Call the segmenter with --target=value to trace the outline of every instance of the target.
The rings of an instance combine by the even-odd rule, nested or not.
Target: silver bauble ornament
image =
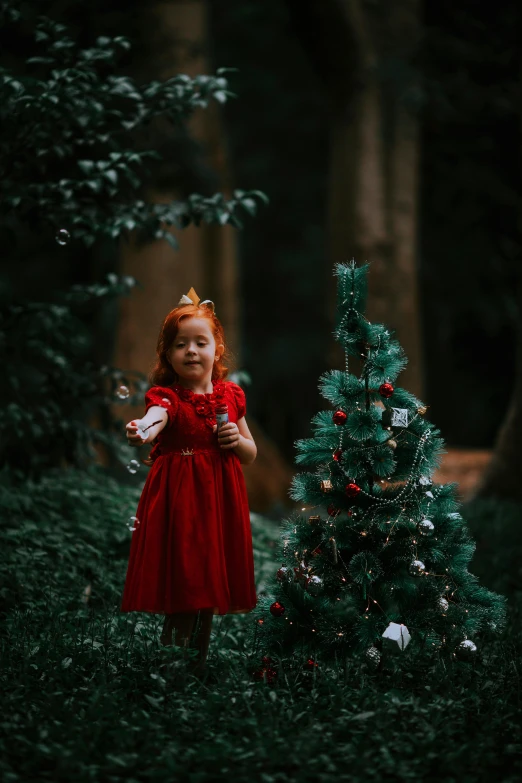
[[[446,612],[447,611],[449,607],[449,603],[446,598],[442,597],[440,597],[438,603],[439,608],[444,612]]]
[[[418,529],[420,534],[426,536],[431,536],[434,532],[435,528],[430,519],[425,518],[420,521],[418,525]]]
[[[418,480],[418,486],[419,486],[424,489],[429,489],[432,487],[433,483],[432,479],[428,476],[421,476]]]
[[[292,572],[290,568],[283,565],[277,572],[276,577],[279,582],[284,583],[290,581],[292,577]]]
[[[415,576],[420,576],[424,575],[425,571],[425,566],[423,562],[419,560],[415,560],[410,563],[409,567],[409,571],[410,575]]]
[[[372,646],[366,651],[365,655],[367,663],[373,668],[377,668],[380,662],[381,658],[381,653],[376,647]]]
[[[477,652],[477,648],[475,644],[469,639],[465,639],[458,645],[457,650],[458,657],[464,660],[470,660],[474,658]]]
[[[317,596],[321,592],[323,585],[323,580],[318,576],[315,575],[308,578],[305,584],[305,588],[309,594],[313,596]]]

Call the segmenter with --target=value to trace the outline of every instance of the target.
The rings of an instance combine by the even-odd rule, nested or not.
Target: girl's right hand
[[[132,446],[138,447],[143,445],[144,441],[138,433],[138,427],[137,425],[139,420],[133,420],[126,425],[126,433],[128,444]]]

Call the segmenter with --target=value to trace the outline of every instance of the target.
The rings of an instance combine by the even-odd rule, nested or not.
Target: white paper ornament
[[[392,622],[390,623],[385,631],[382,635],[384,647],[392,652],[403,651],[409,643],[411,638],[409,631],[405,625]]]

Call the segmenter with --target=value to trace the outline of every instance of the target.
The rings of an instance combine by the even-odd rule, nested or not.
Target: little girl
[[[226,350],[223,330],[210,301],[201,302],[192,289],[165,318],[157,343],[157,360],[150,376],[153,387],[145,394],[146,416],[126,424],[128,442],[133,446],[154,443],[147,465],[151,465],[137,509],[121,608],[121,612],[140,611],[165,615],[161,644],[172,645],[172,628],[176,628],[176,645],[187,647],[199,612],[200,623],[194,643],[199,652],[192,671],[199,676],[205,669],[213,615],[248,613],[256,607],[251,526],[245,482],[240,464],[250,464],[256,459],[257,449],[245,419],[246,405],[244,391],[233,382],[224,380],[229,371],[222,361]],[[228,406],[228,423],[216,425],[216,408],[225,410]]]

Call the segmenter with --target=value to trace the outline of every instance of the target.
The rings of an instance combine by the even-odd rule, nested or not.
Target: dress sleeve
[[[235,383],[231,383],[231,389],[235,400],[237,411],[237,417],[238,421],[246,415],[246,399],[245,394],[242,388]]]
[[[146,412],[153,406],[159,406],[165,409],[168,415],[168,422],[167,426],[170,426],[175,418],[177,412],[178,402],[178,398],[175,392],[167,388],[156,386],[148,390],[145,395]]]

